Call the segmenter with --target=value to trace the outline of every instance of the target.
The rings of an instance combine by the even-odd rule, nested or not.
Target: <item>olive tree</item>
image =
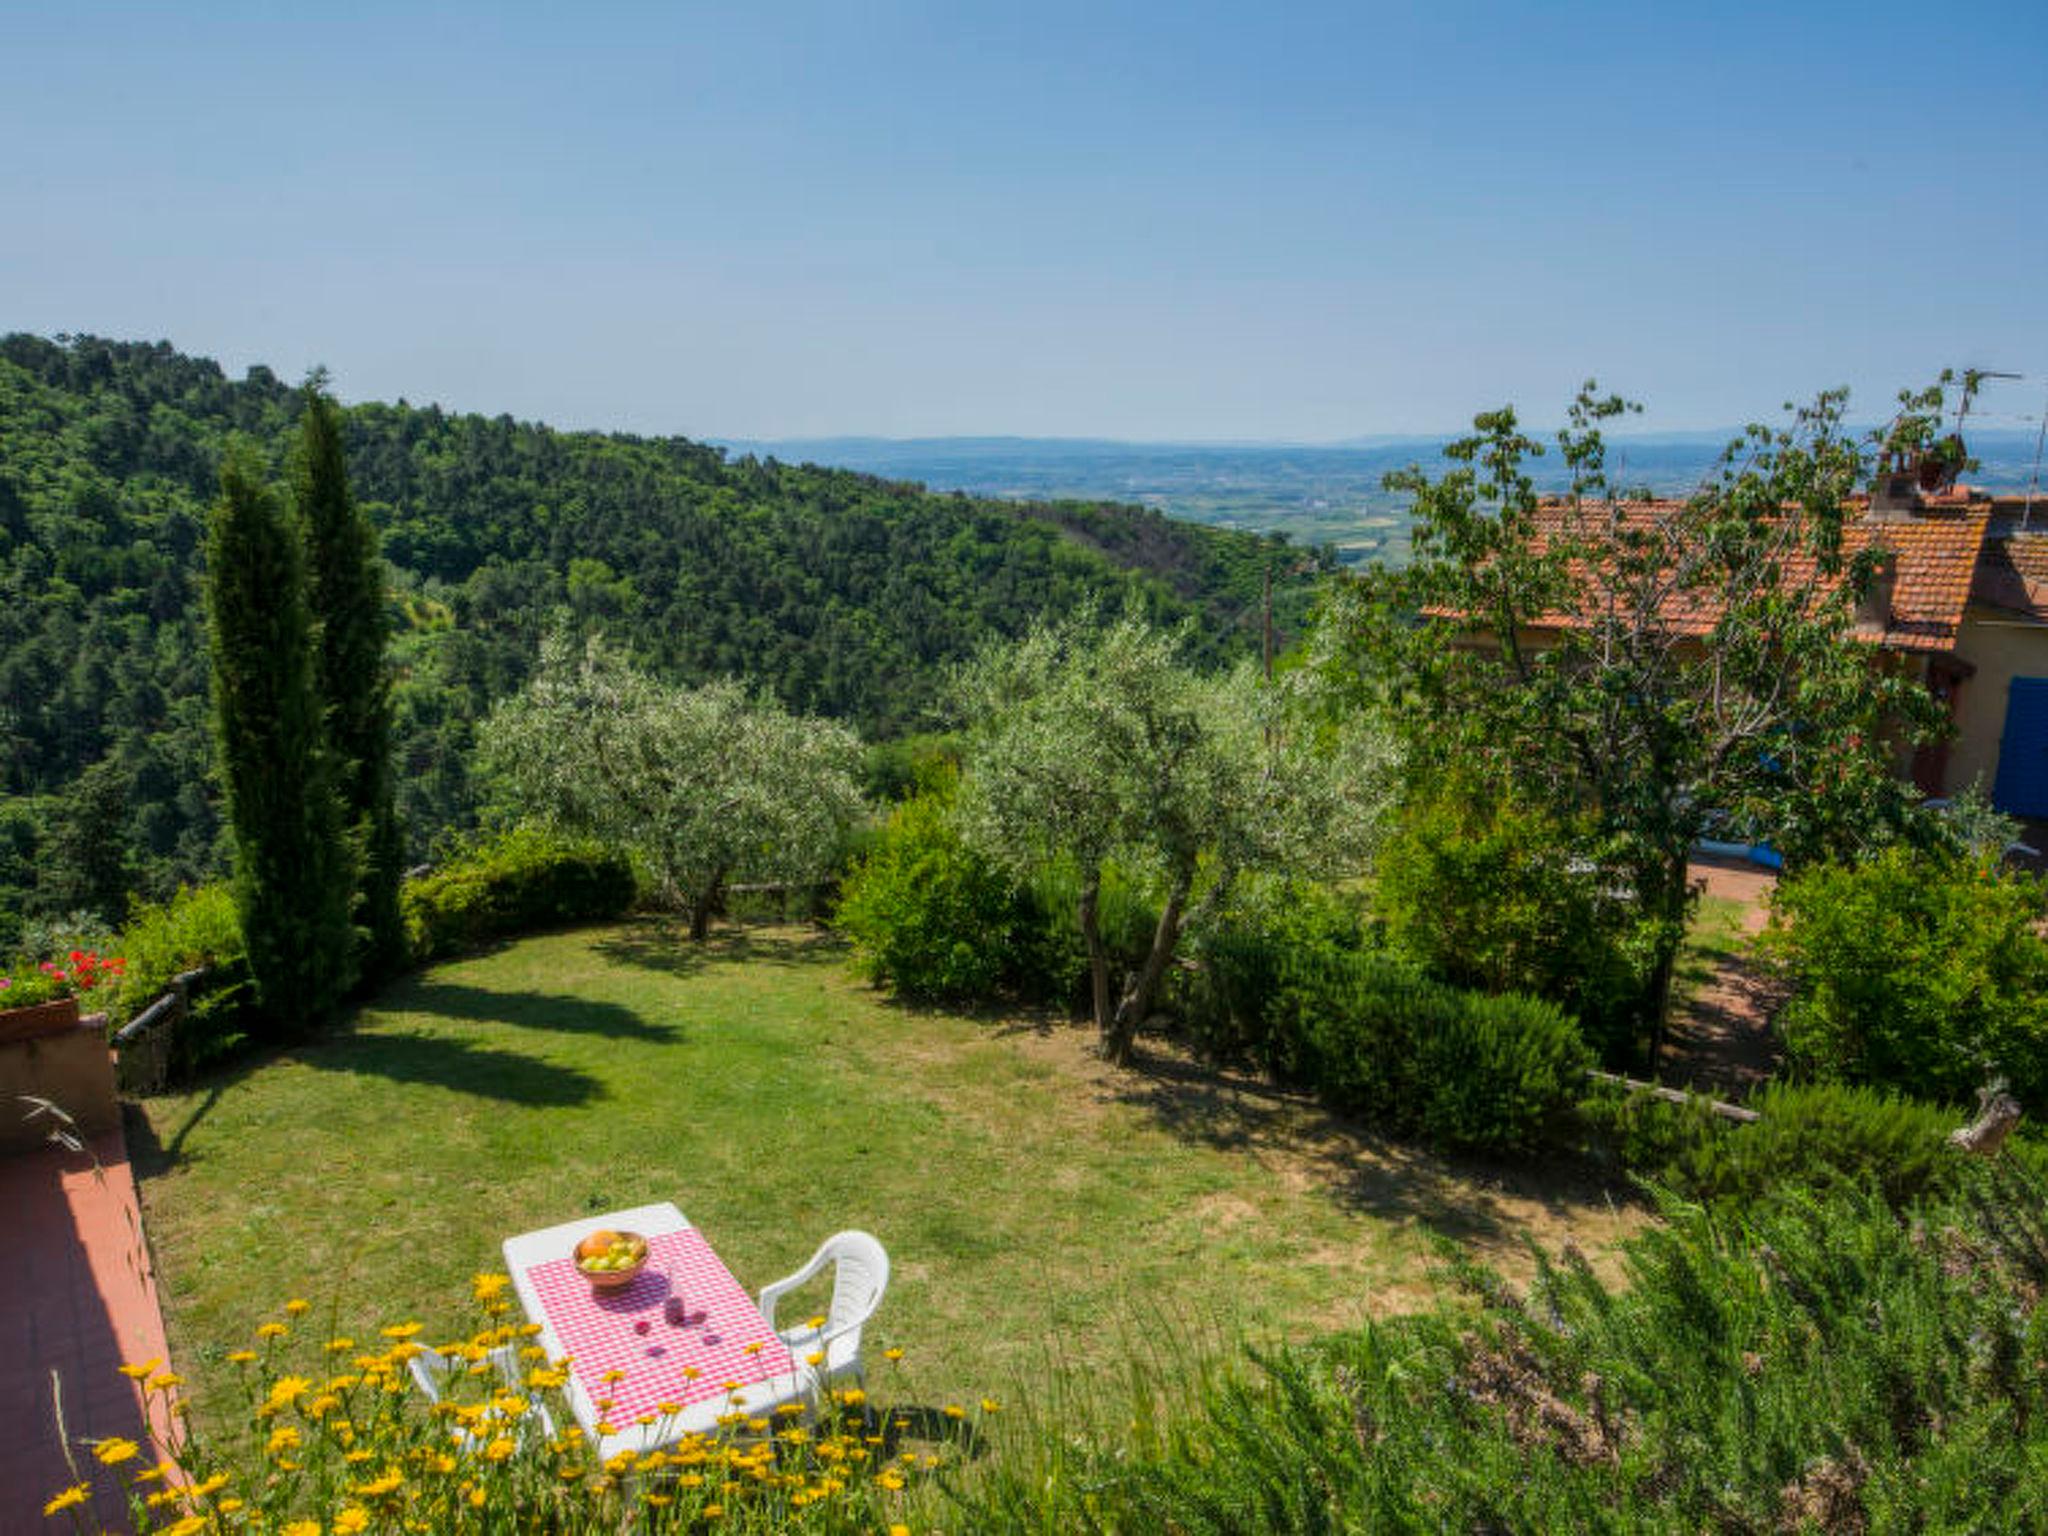
[[[857,779],[859,739],[839,724],[791,715],[732,680],[720,680],[695,688],[667,684],[638,671],[593,639],[582,651],[558,632],[543,641],[541,664],[526,691],[498,705],[480,728],[480,763],[506,808],[631,849],[641,856],[668,900],[689,913],[692,937],[702,939],[731,882],[814,880],[829,868],[862,805]]]
[[[1205,677],[1182,660],[1188,631],[1164,632],[1131,615],[1106,625],[1084,610],[1063,620],[1042,622],[1014,644],[987,650],[961,674],[960,693],[970,724],[961,807],[970,838],[1019,875],[1068,859],[1078,873],[1075,919],[1087,948],[1093,1014],[1106,1058],[1124,1061],[1184,931],[1223,899],[1241,872],[1280,868],[1307,875],[1339,873],[1363,863],[1391,777],[1389,757],[1376,732],[1317,719],[1294,690],[1269,684],[1251,667]],[[1115,1000],[1097,911],[1105,868],[1112,860],[1152,882],[1161,905],[1150,948]]]

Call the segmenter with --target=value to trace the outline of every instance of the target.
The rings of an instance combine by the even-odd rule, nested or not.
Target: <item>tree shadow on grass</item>
[[[426,1013],[474,1021],[567,1033],[671,1043],[681,1039],[678,1025],[651,1023],[631,1009],[618,1004],[567,995],[477,987],[431,978],[417,978],[398,985],[378,998],[372,1006],[380,1013]]]
[[[844,954],[847,944],[836,932],[813,925],[777,924],[764,926],[727,924],[716,927],[702,942],[689,939],[687,924],[672,918],[637,918],[593,946],[594,952],[613,962],[682,977],[693,976],[711,965],[731,963],[792,966],[812,964]]]
[[[290,1058],[315,1070],[428,1085],[530,1107],[564,1107],[586,1104],[607,1094],[602,1081],[585,1071],[520,1053],[424,1033],[404,1033],[383,1029],[365,1032],[346,1030],[289,1052]]]
[[[1528,1205],[1568,1224],[1576,1217],[1637,1202],[1637,1195],[1601,1179],[1594,1170],[1569,1156],[1536,1164],[1476,1158],[1450,1158],[1378,1134],[1323,1108],[1312,1096],[1276,1086],[1257,1076],[1211,1066],[1170,1047],[1147,1043],[1111,1085],[1112,1099],[1144,1109],[1166,1130],[1183,1139],[1248,1157],[1267,1166],[1301,1175],[1326,1189],[1341,1207],[1356,1214],[1415,1221],[1440,1236],[1490,1247],[1516,1246],[1528,1231]]]
[[[345,1025],[308,1040],[249,1049],[201,1075],[188,1089],[202,1095],[166,1144],[160,1140],[148,1117],[137,1112],[127,1119],[131,1155],[139,1178],[159,1176],[184,1160],[188,1138],[230,1088],[262,1069],[291,1062],[324,1072],[433,1086],[528,1107],[571,1107],[606,1097],[604,1082],[585,1071],[520,1053],[432,1035],[381,1030],[360,1031]]]

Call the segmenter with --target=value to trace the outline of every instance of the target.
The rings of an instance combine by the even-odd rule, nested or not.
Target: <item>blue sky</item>
[[[1953,362],[2027,373],[2000,402],[2035,412],[2048,385],[2048,4],[1614,4],[920,4],[406,5],[0,3],[0,328],[166,338],[237,370],[261,360],[289,377],[324,362],[345,398],[405,398],[576,425],[718,437],[985,434],[1312,440],[1450,428],[1504,400],[1547,422],[1589,373],[1650,403],[1649,429],[1730,425],[1837,383],[1876,416],[1896,389]]]

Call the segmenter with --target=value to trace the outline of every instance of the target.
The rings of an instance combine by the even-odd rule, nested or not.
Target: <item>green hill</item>
[[[585,433],[400,403],[351,406],[345,420],[353,488],[381,530],[394,584],[401,798],[416,852],[476,813],[466,767],[474,723],[495,699],[523,683],[542,626],[557,613],[605,633],[659,673],[688,681],[732,673],[759,682],[792,708],[846,718],[877,740],[933,724],[945,669],[989,636],[1015,634],[1037,613],[1094,598],[1136,602],[1158,619],[1194,618],[1206,652],[1219,661],[1257,645],[1260,579],[1277,541],[1176,522],[1144,509],[1090,502],[1030,505],[945,495],[850,472],[742,458],[685,439]],[[280,460],[298,408],[296,390],[260,366],[234,382],[214,362],[156,344],[15,335],[0,339],[0,928],[23,912],[93,907],[114,918],[128,893],[152,895],[220,868],[220,832],[211,782],[199,565],[221,445],[240,431]],[[1276,600],[1283,630],[1298,622],[1309,598],[1304,578],[1288,577]]]

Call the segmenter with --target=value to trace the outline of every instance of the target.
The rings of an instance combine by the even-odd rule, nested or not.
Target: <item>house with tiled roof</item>
[[[1859,605],[1853,632],[1911,670],[1947,708],[1955,731],[1949,740],[1919,750],[1900,766],[1928,796],[1951,796],[1973,786],[2010,814],[2048,819],[2048,506],[1963,488],[1928,492],[1893,485],[1867,501],[1843,532],[1844,555],[1853,556],[1874,545],[1887,553],[1874,588]],[[1676,515],[1681,503],[1648,501],[1581,514],[1561,503],[1547,504],[1538,514],[1555,535],[1598,548],[1584,517],[1601,525],[1618,514],[1622,527]],[[1718,613],[1701,595],[1676,584],[1665,596],[1659,622],[1673,633],[1705,637],[1713,629]],[[1783,563],[1786,587],[1826,589],[1810,558],[1789,551]],[[1541,645],[1544,630],[1573,625],[1571,615],[1551,614],[1531,626],[1530,641]],[[1599,600],[1598,573],[1579,570],[1582,587]]]

